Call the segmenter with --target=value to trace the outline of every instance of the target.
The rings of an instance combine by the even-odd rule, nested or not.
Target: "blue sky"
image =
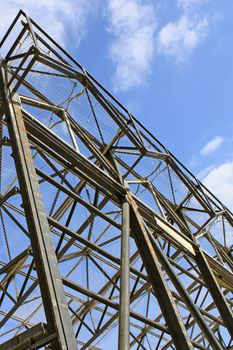
[[[123,0],[42,0],[37,2],[26,0],[0,0],[1,9],[0,20],[1,35],[21,7],[24,10],[54,37],[88,70],[124,104],[196,175],[231,209],[233,209],[233,46],[232,38],[233,30],[233,1],[229,0]]]

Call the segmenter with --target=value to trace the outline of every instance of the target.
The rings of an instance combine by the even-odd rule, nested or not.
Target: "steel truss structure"
[[[233,289],[232,234],[233,214],[202,184],[159,141],[91,75],[30,18],[21,10],[1,41],[0,106],[1,117],[0,130],[0,243],[0,350],[57,349],[61,350],[90,349],[141,349],[148,350],[233,349],[232,293]]]

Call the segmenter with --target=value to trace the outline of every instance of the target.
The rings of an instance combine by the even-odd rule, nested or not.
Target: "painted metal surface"
[[[0,350],[12,346],[16,349],[83,349],[157,349],[230,349],[233,345],[232,293],[233,289],[232,236],[233,214],[175,158],[149,130],[110,94],[103,86],[31,19],[21,10],[0,43],[1,54],[0,151]]]

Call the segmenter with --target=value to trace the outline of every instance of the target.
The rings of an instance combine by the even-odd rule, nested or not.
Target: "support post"
[[[57,340],[52,342],[53,348],[57,350],[77,350],[77,347],[74,335],[65,295],[54,249],[47,219],[42,202],[42,198],[34,165],[23,117],[22,115],[20,102],[17,94],[11,95],[10,88],[7,88],[7,71],[3,61],[1,62],[0,69],[0,89],[3,102],[4,112],[7,118],[7,124],[9,132],[18,179],[22,196],[25,214],[32,246],[40,287],[48,328],[49,334],[57,334]]]
[[[130,278],[129,253],[130,255],[129,246],[129,242],[130,234],[129,236],[130,224],[130,217],[129,204],[126,198],[122,206],[122,224],[121,247],[121,259],[120,282],[120,299],[119,322],[119,333],[118,350],[129,350],[130,346],[130,284]]]
[[[161,309],[175,345],[176,349],[189,350],[193,350],[193,345],[188,335],[178,310],[171,292],[168,286],[157,256],[154,250],[144,223],[139,211],[138,207],[131,194],[128,192],[128,197],[130,205],[132,233],[134,237],[143,262],[151,282],[152,288],[161,308]]]

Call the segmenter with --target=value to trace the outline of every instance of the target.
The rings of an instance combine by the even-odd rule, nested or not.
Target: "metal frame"
[[[0,350],[12,347],[16,349],[96,349],[117,348],[121,350],[134,349],[230,349],[233,345],[233,331],[232,300],[233,282],[232,243],[228,238],[233,225],[233,214],[202,184],[152,134],[93,77],[28,16],[21,10],[0,43],[3,58],[1,62],[0,137],[0,230],[3,256],[0,260],[0,328]],[[12,34],[16,40],[8,47]]]

